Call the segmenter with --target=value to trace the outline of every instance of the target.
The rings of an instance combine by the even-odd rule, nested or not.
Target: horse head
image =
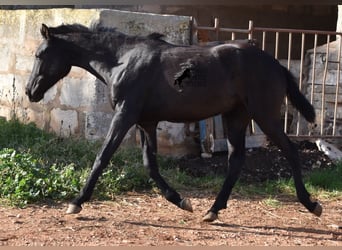
[[[43,23],[40,31],[44,40],[43,41],[38,48],[35,54],[35,59],[32,71],[28,83],[26,87],[26,93],[30,101],[35,102],[40,101],[44,96],[45,92],[61,79],[68,74],[71,68],[70,60],[70,56],[66,50],[66,43],[64,40],[54,36],[53,32]]]

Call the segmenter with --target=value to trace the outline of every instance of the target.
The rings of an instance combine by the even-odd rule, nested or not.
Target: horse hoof
[[[190,200],[186,198],[184,198],[180,203],[180,208],[182,208],[184,210],[191,212],[193,212],[193,210]]]
[[[210,211],[203,217],[203,221],[206,222],[212,222],[216,220],[217,218],[218,220],[218,215],[215,213]]]
[[[320,217],[322,213],[322,209],[323,210],[321,205],[317,202],[316,201],[316,206],[314,210],[312,212],[313,214],[319,217]]]
[[[82,209],[82,207],[74,204],[69,204],[68,208],[66,212],[66,214],[76,214],[80,213],[80,212]]]

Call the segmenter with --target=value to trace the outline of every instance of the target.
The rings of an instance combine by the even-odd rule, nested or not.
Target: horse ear
[[[40,30],[41,34],[42,35],[44,39],[49,40],[50,38],[50,32],[48,27],[44,24],[42,24],[42,26]]]

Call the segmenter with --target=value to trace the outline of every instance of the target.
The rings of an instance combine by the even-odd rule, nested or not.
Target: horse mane
[[[99,33],[104,32],[102,33],[107,33],[117,32],[117,28],[107,27],[102,27],[97,24],[99,23],[95,24],[94,24],[89,28],[83,25],[79,24],[63,24],[59,26],[55,27],[50,27],[49,30],[53,33],[51,34],[60,35],[72,33]],[[162,40],[161,38],[165,37],[163,36],[165,35],[155,32],[154,32],[150,34],[145,37],[152,40]]]
[[[49,29],[52,33],[53,34],[60,34],[77,33],[88,33],[92,32],[89,28],[80,24],[62,24],[62,25],[55,27],[50,27]]]

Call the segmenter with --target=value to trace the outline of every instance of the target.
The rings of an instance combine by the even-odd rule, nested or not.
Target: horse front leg
[[[141,137],[141,144],[143,152],[143,163],[148,172],[150,177],[154,180],[158,187],[161,191],[165,198],[172,203],[184,210],[188,211],[193,212],[190,200],[186,198],[182,198],[173,188],[168,185],[161,175],[160,175],[156,157],[157,151],[157,144],[156,131],[157,123],[149,123],[147,124],[139,124],[139,128]]]
[[[103,170],[108,164],[112,156],[119,146],[123,139],[125,135],[134,123],[132,117],[125,112],[118,111],[114,116],[110,125],[110,127],[104,142],[101,149],[97,155],[92,168],[90,175],[89,175],[85,185],[81,191],[78,197],[73,200],[69,205],[67,212],[67,214],[74,214],[79,213],[82,209],[82,204],[87,201],[89,201],[93,192],[96,183]]]

